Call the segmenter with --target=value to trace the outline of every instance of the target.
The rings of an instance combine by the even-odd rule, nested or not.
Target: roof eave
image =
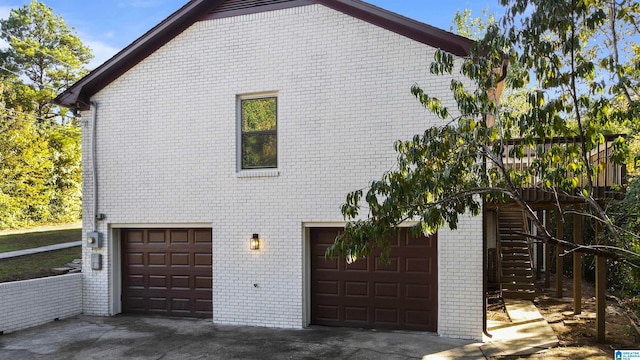
[[[226,0],[192,0],[156,26],[59,95],[52,101],[56,104],[78,110],[89,110],[91,97],[152,53],[179,34],[221,4]],[[445,51],[457,56],[463,57],[468,56],[474,41],[452,33],[397,14],[359,0],[308,0],[320,4],[405,36],[414,40]],[[298,6],[302,2],[293,2]]]
[[[459,57],[464,57],[468,56],[472,47],[475,42],[472,40],[395,13],[362,1],[342,0],[315,0],[316,2],[333,9],[353,16],[362,20],[392,31],[417,41],[448,52]]]
[[[222,3],[224,0],[192,0],[181,8],[94,70],[55,98],[53,103],[73,109],[86,110],[90,108],[90,97],[123,74],[128,70],[166,43],[167,39],[171,39],[178,35],[200,18],[202,14]]]

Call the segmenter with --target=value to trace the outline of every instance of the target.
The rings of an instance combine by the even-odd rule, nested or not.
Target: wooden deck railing
[[[616,186],[621,186],[625,185],[627,180],[626,168],[624,164],[617,164],[612,161],[613,149],[614,141],[619,137],[625,137],[625,135],[607,135],[603,144],[599,145],[588,154],[588,156],[591,166],[599,168],[596,176],[592,176],[592,183],[597,197],[605,197]],[[524,146],[524,152],[520,151],[520,156],[515,156],[514,151],[517,147],[521,147],[525,142],[521,139],[512,139],[507,142],[503,153],[502,160],[506,167],[522,171],[526,170],[533,161],[541,154],[550,151],[552,148],[573,147],[579,152],[580,142],[580,137],[559,137],[550,139],[537,141],[533,146]],[[541,179],[534,175],[531,175],[528,180],[520,185],[524,189],[541,188]],[[570,159],[562,158],[564,159],[555,166],[564,166],[567,171],[567,178],[571,179],[574,176],[570,170]],[[582,187],[587,184],[587,179],[585,174],[578,181],[578,185]]]

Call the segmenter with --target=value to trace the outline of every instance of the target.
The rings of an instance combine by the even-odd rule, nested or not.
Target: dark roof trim
[[[55,98],[53,102],[59,105],[82,110],[89,109],[90,97],[102,89],[155,51],[167,42],[195,23],[202,14],[221,4],[225,0],[191,0],[181,8],[97,68]]]
[[[423,43],[458,56],[467,56],[474,42],[469,39],[397,14],[359,0],[295,0],[250,8],[216,13],[214,10],[226,0],[192,0],[124,49],[55,98],[54,103],[74,109],[89,110],[91,97],[183,31],[199,20],[226,17],[271,10],[295,7],[317,3]]]
[[[409,18],[359,0],[292,0],[266,5],[250,7],[228,11],[213,11],[202,19],[205,20],[244,15],[267,11],[290,8],[318,3],[333,9],[407,37],[419,42],[441,49],[458,56],[467,56],[473,44],[472,40]]]
[[[239,9],[227,11],[214,11],[201,19],[203,20],[207,20],[223,18],[244,15],[277,10],[296,7],[310,5],[316,2],[313,0],[289,0],[291,1],[277,3],[266,5],[250,7],[250,8]]]
[[[403,16],[359,0],[315,0],[315,2],[391,31],[407,37],[419,42],[438,48],[460,57],[468,56],[474,41],[469,39],[432,26]]]

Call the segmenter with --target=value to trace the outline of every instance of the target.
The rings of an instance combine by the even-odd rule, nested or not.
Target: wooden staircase
[[[527,232],[524,217],[522,211],[518,209],[503,209],[498,209],[498,233],[500,245],[500,269],[501,273],[500,280],[500,284],[503,298],[532,300],[536,297],[533,271],[528,239],[522,235],[516,234],[516,232]]]

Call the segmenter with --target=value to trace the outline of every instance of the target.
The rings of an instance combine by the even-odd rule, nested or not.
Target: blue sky
[[[82,0],[43,0],[47,5],[53,9],[55,13],[61,15],[69,26],[74,27],[83,42],[91,48],[95,57],[89,68],[95,68],[185,4],[189,0],[110,0],[106,1]],[[499,15],[500,11],[498,0],[450,0],[446,1],[424,0],[366,0],[372,4],[403,15],[447,30],[450,28],[455,12],[467,8],[471,9],[474,16],[480,16],[484,8]],[[6,18],[11,8],[20,8],[31,0],[0,0],[0,18]]]

